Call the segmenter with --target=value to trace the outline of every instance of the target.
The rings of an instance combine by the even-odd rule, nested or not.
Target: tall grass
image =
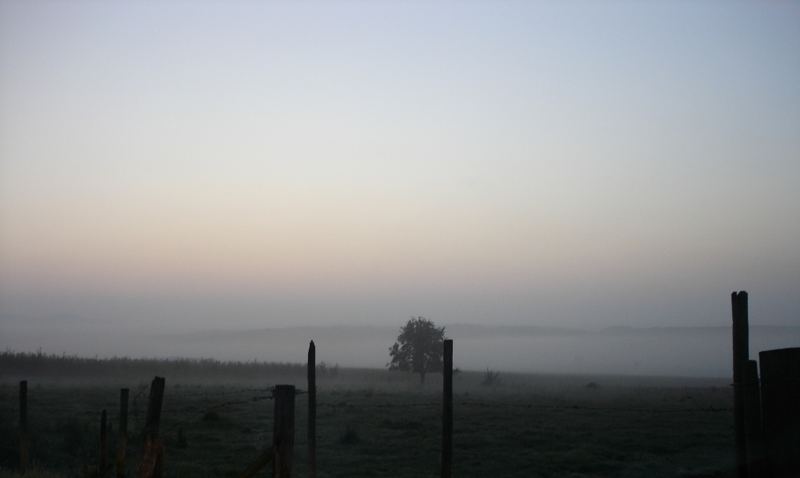
[[[140,358],[118,357],[104,358],[94,357],[90,358],[64,354],[60,355],[37,352],[18,352],[7,350],[0,353],[0,378],[26,378],[45,377],[82,379],[98,379],[109,380],[138,378],[160,375],[183,379],[258,379],[268,375],[303,377],[306,372],[306,364],[298,363],[251,361],[224,361],[208,358],[193,359],[189,358]],[[338,372],[338,365],[332,366],[322,363],[317,366],[319,376],[335,376]]]

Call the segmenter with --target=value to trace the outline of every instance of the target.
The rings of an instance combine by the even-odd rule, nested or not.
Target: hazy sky
[[[529,323],[585,326],[727,324],[731,289],[750,290],[752,323],[797,324],[800,314],[800,2],[296,2],[0,1],[0,325],[50,318],[80,325],[135,323],[177,328],[352,323],[398,324],[413,314],[441,322]]]

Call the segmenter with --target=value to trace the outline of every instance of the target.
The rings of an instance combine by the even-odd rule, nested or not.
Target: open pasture
[[[694,477],[729,476],[733,466],[732,392],[724,380],[503,374],[491,385],[485,384],[486,372],[460,372],[454,379],[454,476],[543,477]],[[343,369],[319,382],[317,417],[317,456],[319,477],[432,477],[438,474],[441,433],[440,375],[431,375],[422,387],[415,376],[378,370]],[[272,440],[272,406],[269,387],[276,383],[293,383],[304,390],[305,381],[295,375],[266,380],[199,384],[168,377],[160,432],[166,443],[166,477],[236,477]],[[130,414],[129,476],[139,458],[147,395],[147,382],[85,381],[75,386],[42,378],[30,382],[28,394],[33,463],[60,476],[79,476],[83,465],[97,464],[100,410],[108,410],[110,424],[116,429],[119,387],[131,388]],[[16,461],[15,434],[17,384],[9,381],[0,386],[1,467],[11,469]],[[299,394],[296,403],[295,476],[306,476],[306,395]],[[110,450],[114,451],[114,430]]]

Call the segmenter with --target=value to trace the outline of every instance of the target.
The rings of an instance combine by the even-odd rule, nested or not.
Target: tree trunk
[[[420,377],[420,384],[423,385],[424,385],[425,381],[425,375],[426,375],[424,371],[420,372],[419,371]]]

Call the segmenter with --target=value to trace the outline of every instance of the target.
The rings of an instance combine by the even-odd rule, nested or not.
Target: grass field
[[[455,378],[454,477],[673,477],[728,476],[733,461],[731,391],[721,380],[677,379],[500,374],[500,382],[492,386],[481,385],[484,373],[466,371]],[[437,477],[440,445],[440,376],[432,374],[423,388],[413,376],[385,371],[344,369],[335,376],[321,380],[318,398],[318,468],[320,477]],[[220,384],[167,381],[161,432],[166,441],[166,470],[169,477],[235,477],[271,442],[272,408],[268,387],[275,382],[293,382],[304,390],[302,377]],[[50,476],[78,476],[83,465],[97,463],[99,411],[107,408],[111,425],[116,425],[119,386],[131,387],[130,428],[130,471],[138,456],[147,395],[147,381],[128,383],[85,381],[77,385],[40,378],[29,383],[29,406],[35,463]],[[8,380],[0,388],[0,466],[7,470],[15,467],[17,384]],[[295,464],[296,476],[306,476],[306,395],[297,396]]]

